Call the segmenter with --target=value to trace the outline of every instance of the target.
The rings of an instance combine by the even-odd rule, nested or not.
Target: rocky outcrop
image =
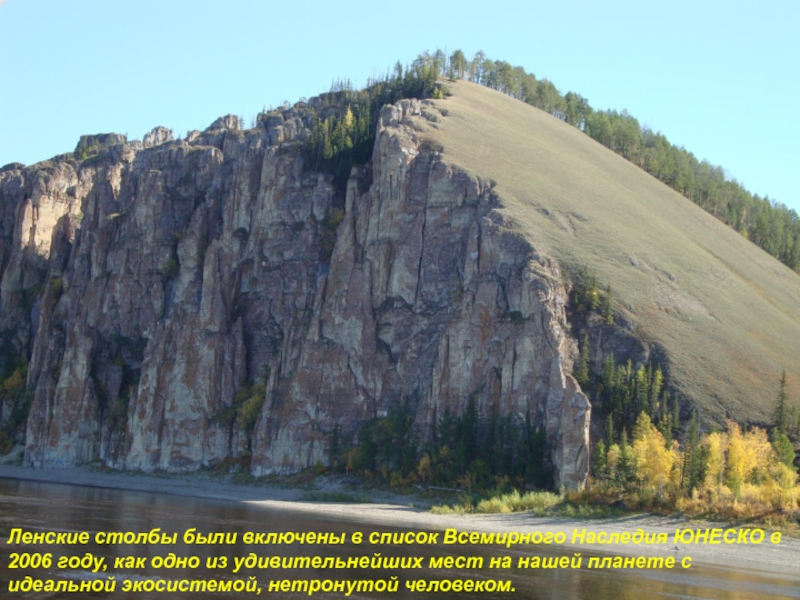
[[[237,117],[223,117],[206,130],[175,141],[168,130],[156,129],[141,144],[117,139],[82,140],[81,153],[27,168],[14,167],[0,173],[3,242],[0,311],[8,339],[31,360],[27,380],[34,394],[26,434],[25,465],[67,467],[98,459],[111,466],[128,469],[186,471],[250,454],[252,474],[289,473],[327,460],[332,434],[354,441],[363,422],[386,414],[392,404],[408,403],[422,438],[444,411],[459,412],[471,397],[482,412],[493,406],[521,422],[527,414],[546,430],[558,482],[566,486],[582,486],[588,473],[589,402],[570,375],[574,345],[569,338],[564,307],[567,299],[558,264],[515,234],[490,184],[460,170],[417,137],[414,119],[430,118],[436,107],[411,99],[383,109],[371,164],[354,169],[342,198],[327,175],[306,171],[298,144],[308,133],[309,106],[301,105],[260,118],[257,129],[241,130]],[[230,416],[239,392],[263,377],[266,393],[253,430]]]
[[[173,133],[170,129],[160,126],[155,128],[146,134],[143,139],[143,148],[150,148],[164,144],[173,140]]]

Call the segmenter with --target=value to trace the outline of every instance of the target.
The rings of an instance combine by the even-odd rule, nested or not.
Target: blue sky
[[[794,112],[800,89],[798,74],[800,2],[616,2],[596,3],[469,2],[445,3],[215,1],[203,0],[0,0],[0,166],[14,160],[28,164],[74,149],[80,134],[115,131],[139,139],[155,125],[165,125],[181,135],[192,129],[203,129],[221,114],[235,113],[249,121],[260,109],[326,91],[334,79],[347,76],[356,84],[385,71],[398,60],[409,64],[422,50],[461,48],[469,58],[478,50],[552,80],[560,90],[582,93],[595,109],[624,109],[673,142],[722,167],[753,192],[781,201],[800,212],[796,171],[800,165],[800,126]]]

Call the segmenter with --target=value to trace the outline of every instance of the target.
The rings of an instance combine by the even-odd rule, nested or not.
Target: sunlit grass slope
[[[466,82],[446,83],[454,95],[436,104],[450,113],[440,122],[440,129],[427,128],[421,135],[441,145],[446,160],[483,178],[493,180],[505,210],[532,244],[553,254],[566,268],[586,265],[597,274],[600,285],[611,284],[620,308],[637,324],[636,335],[659,344],[667,351],[672,382],[700,408],[702,414],[718,422],[728,416],[737,420],[767,421],[775,403],[781,370],[788,371],[790,396],[795,404],[800,393],[800,276],[674,191],[572,127],[535,108],[490,89]]]

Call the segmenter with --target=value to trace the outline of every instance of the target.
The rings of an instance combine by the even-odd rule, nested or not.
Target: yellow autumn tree
[[[718,432],[713,432],[703,437],[701,444],[705,446],[707,453],[706,474],[703,488],[709,491],[713,491],[718,498],[721,493],[724,480],[726,461],[726,456],[728,445],[728,438],[727,434]]]
[[[643,491],[656,494],[663,499],[667,490],[677,484],[678,472],[677,467],[681,460],[681,454],[676,443],[668,446],[662,434],[652,423],[648,415],[642,411],[637,419],[634,429],[634,438],[633,449],[636,460],[638,476]]]
[[[766,432],[758,427],[744,434],[739,425],[733,422],[728,422],[728,448],[726,470],[726,482],[737,498],[741,495],[742,488],[746,483],[758,485],[768,476],[770,463],[773,459],[774,451],[768,439]]]
[[[608,473],[608,477],[610,481],[616,481],[618,478],[618,467],[620,455],[620,448],[618,444],[612,444],[607,453],[606,458],[606,466]]]
[[[755,456],[749,452],[744,437],[738,424],[728,421],[728,448],[725,473],[726,484],[734,494],[738,499],[742,486],[749,471],[755,465]]]
[[[767,502],[775,509],[783,508],[790,509],[795,508],[798,489],[796,488],[797,482],[797,473],[792,469],[778,459],[776,454],[776,459],[772,461],[768,468],[768,475],[762,482],[760,488],[760,498]]]
[[[432,463],[429,454],[426,453],[422,458],[419,463],[417,469],[418,475],[421,481],[424,483],[428,482],[433,476],[433,472]]]
[[[758,485],[771,478],[771,467],[778,459],[777,455],[769,439],[767,432],[763,429],[754,426],[745,436],[746,444],[754,458],[752,470],[748,473],[747,482]]]
[[[349,132],[353,129],[354,121],[354,116],[352,111],[350,105],[348,105],[344,117],[344,123],[346,131]]]

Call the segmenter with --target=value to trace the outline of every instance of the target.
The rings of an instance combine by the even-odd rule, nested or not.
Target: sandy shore
[[[581,552],[585,555],[607,554],[675,556],[677,562],[690,555],[695,563],[800,573],[800,540],[785,538],[777,545],[770,543],[768,531],[762,544],[735,545],[675,544],[674,535],[676,528],[724,527],[720,524],[648,515],[639,515],[606,519],[575,519],[536,517],[523,513],[496,515],[436,515],[410,505],[414,498],[370,490],[371,504],[350,504],[307,501],[309,490],[274,484],[241,485],[202,473],[189,475],[154,475],[100,472],[84,468],[65,470],[34,470],[16,466],[0,465],[0,477],[35,481],[178,495],[249,503],[275,510],[286,510],[377,525],[434,530],[454,528],[460,531],[512,532],[528,533],[541,532],[563,532],[566,536],[568,553]],[[573,532],[584,528],[588,531],[612,533],[634,533],[638,528],[647,533],[668,533],[669,544],[659,546],[628,544],[601,545],[571,544]],[[323,488],[320,492],[341,490]],[[734,528],[748,528],[743,524]]]

